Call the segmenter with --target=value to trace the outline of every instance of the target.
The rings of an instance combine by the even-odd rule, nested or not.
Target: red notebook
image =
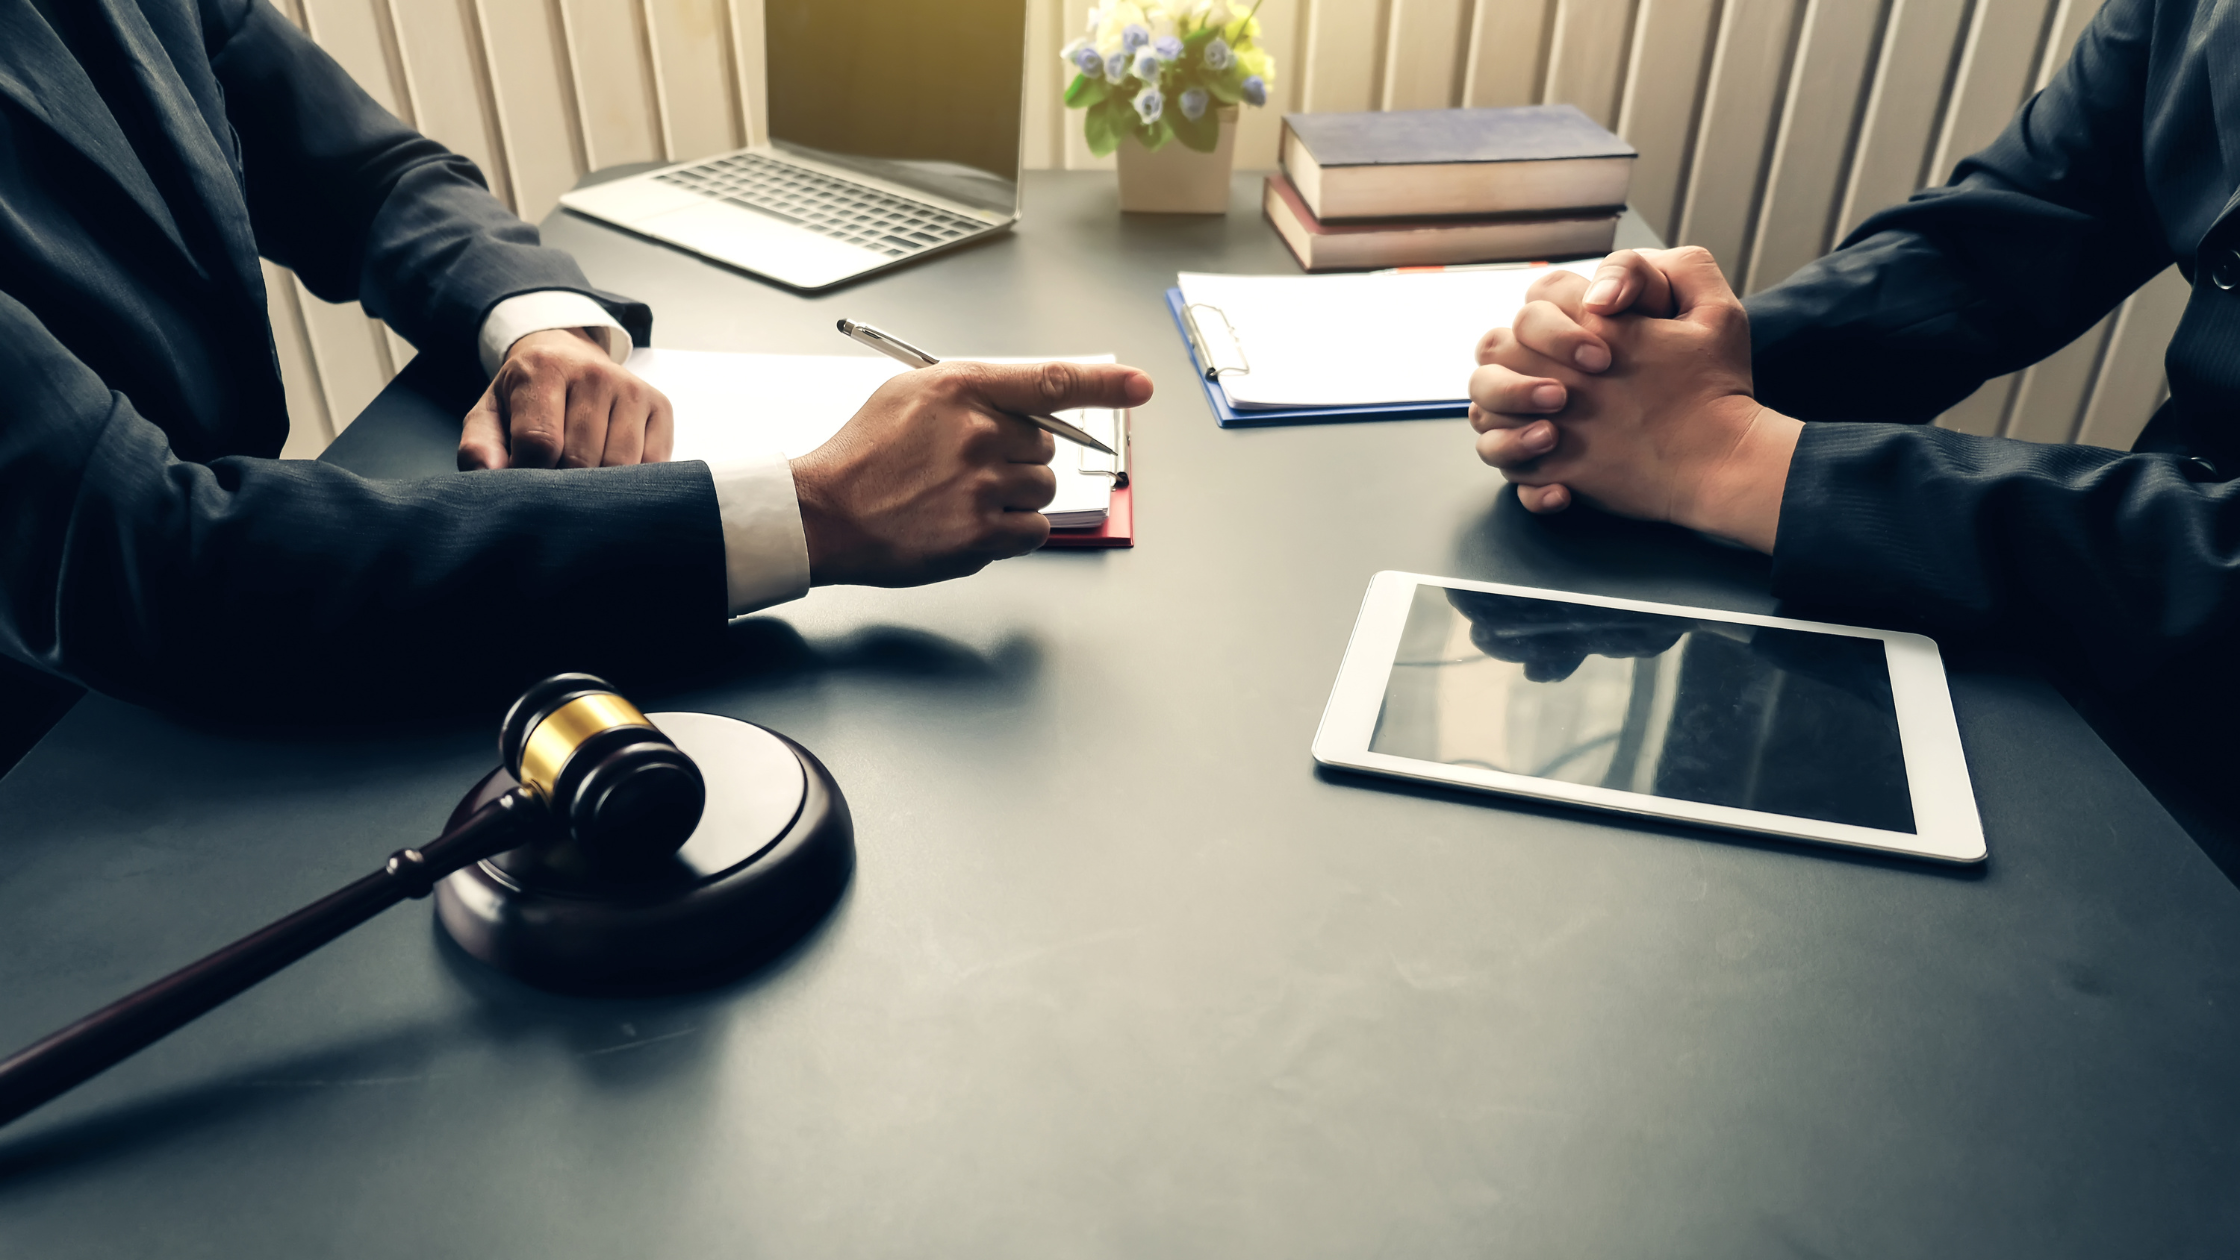
[[[1045,547],[1059,548],[1133,547],[1132,480],[1131,484],[1112,491],[1108,516],[1102,526],[1086,529],[1052,530]]]

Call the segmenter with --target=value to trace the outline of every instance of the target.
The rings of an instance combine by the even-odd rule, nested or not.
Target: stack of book
[[[1607,253],[1627,197],[1636,150],[1572,106],[1287,115],[1281,149],[1282,172],[1268,176],[1263,210],[1307,272],[1553,258]]]

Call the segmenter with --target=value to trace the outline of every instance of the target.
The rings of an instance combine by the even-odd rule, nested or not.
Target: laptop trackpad
[[[752,210],[722,203],[706,202],[647,217],[635,225],[639,230],[804,288],[827,284],[889,260],[885,254],[827,239]]]

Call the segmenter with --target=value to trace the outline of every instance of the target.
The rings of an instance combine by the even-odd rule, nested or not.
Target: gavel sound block
[[[677,851],[634,871],[592,871],[556,859],[564,851],[525,845],[466,866],[436,885],[438,919],[468,954],[532,984],[571,992],[642,992],[694,987],[727,979],[781,951],[825,913],[844,887],[853,866],[852,824],[844,800],[823,764],[795,742],[755,725],[715,715],[663,711],[646,717],[702,769],[707,799],[698,825]],[[478,783],[453,812],[453,825],[518,786],[515,777],[502,767]]]
[[[500,730],[501,767],[476,785],[435,840],[396,852],[374,873],[0,1060],[0,1124],[5,1124],[140,1050],[402,900],[437,894],[440,921],[469,954],[532,983],[558,989],[605,992],[672,990],[723,981],[782,950],[829,910],[853,870],[852,824],[843,798],[826,769],[805,749],[761,727],[714,715],[668,712],[649,719],[597,677],[569,673],[541,681],[512,706]]]

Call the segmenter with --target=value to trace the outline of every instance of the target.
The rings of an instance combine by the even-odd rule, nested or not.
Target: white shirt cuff
[[[729,614],[735,617],[804,596],[810,588],[810,568],[805,534],[789,462],[781,453],[727,461],[710,466],[718,503],[725,550]]]
[[[531,333],[555,329],[580,328],[603,342],[606,352],[618,364],[626,361],[633,346],[629,334],[599,303],[580,293],[563,290],[546,290],[517,295],[499,302],[486,317],[479,338],[479,355],[487,375],[495,376],[515,341]]]

